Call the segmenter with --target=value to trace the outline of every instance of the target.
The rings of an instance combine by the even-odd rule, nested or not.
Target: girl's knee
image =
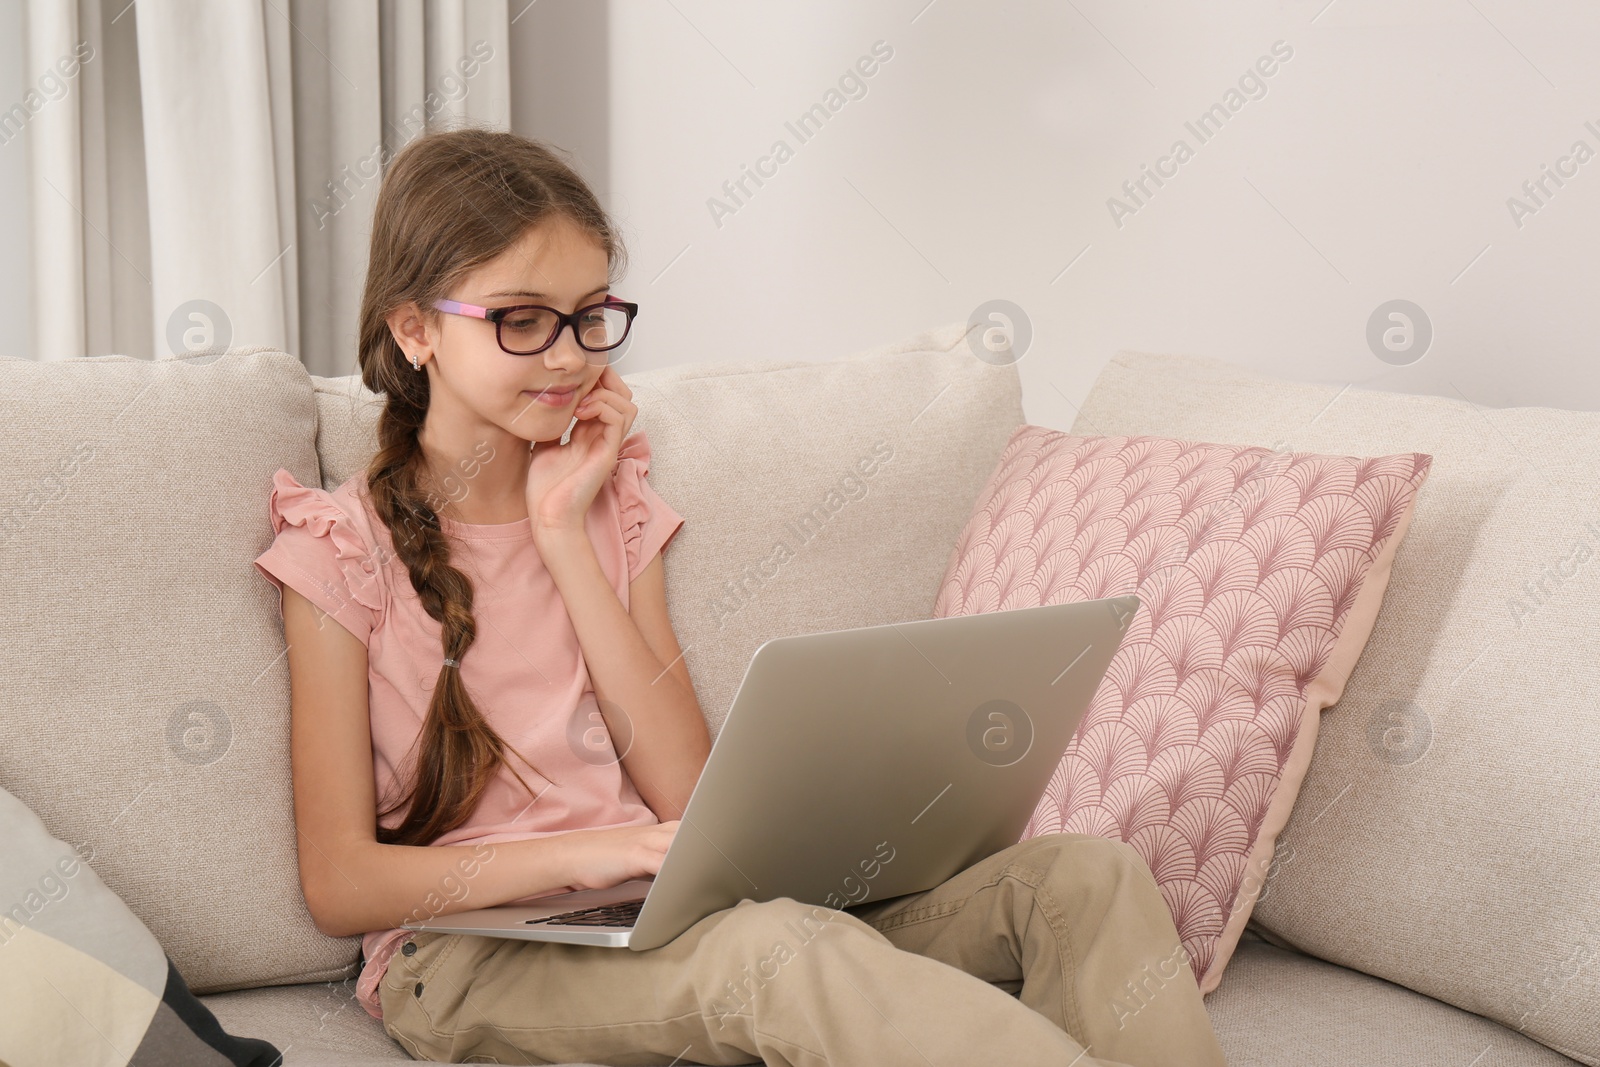
[[[1048,868],[1048,878],[1053,881],[1065,880],[1078,884],[1087,880],[1104,882],[1116,886],[1131,878],[1159,890],[1152,872],[1143,857],[1133,845],[1120,839],[1080,833],[1058,832],[1035,836],[1022,844],[1031,846],[1024,854],[1046,861]]]

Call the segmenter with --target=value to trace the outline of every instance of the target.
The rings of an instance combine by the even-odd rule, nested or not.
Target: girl
[[[452,1062],[641,1063],[1148,1065],[1211,1067],[1224,1063],[1164,900],[1132,846],[1098,837],[1056,833],[1017,843],[924,892],[838,909],[748,899],[704,918],[667,945],[645,951],[401,929],[401,922],[655,875],[710,750],[708,731],[666,609],[661,551],[684,521],[645,479],[652,455],[629,387],[610,364],[638,308],[609,293],[624,251],[597,199],[568,165],[541,144],[503,131],[464,128],[421,135],[392,159],[376,204],[359,335],[362,382],[385,399],[368,468],[329,493],[277,471],[268,504],[276,538],[255,563],[279,590],[291,673],[293,783],[303,894],[318,929],[331,936],[365,935],[357,998],[414,1057]]]

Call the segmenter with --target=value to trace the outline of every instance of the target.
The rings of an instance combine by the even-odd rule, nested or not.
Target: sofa
[[[1600,415],[1551,409],[1488,409],[1469,401],[1282,380],[1208,357],[1119,352],[1103,370],[1069,430],[1076,434],[1143,434],[1364,456],[1417,450],[1435,457],[1372,635],[1341,699],[1324,713],[1313,759],[1248,927],[1207,1007],[1234,1067],[1401,1064],[1417,1067],[1600,1066],[1600,665],[1594,653],[1600,622],[1593,549],[1600,546]],[[276,593],[250,564],[272,539],[265,502],[276,469],[331,490],[365,466],[380,402],[353,377],[319,378],[282,350],[244,347],[151,361],[111,355],[53,363],[1,359],[8,417],[0,428],[0,599],[7,604],[0,661],[12,682],[0,695],[7,732],[0,781],[64,841],[92,843],[95,873],[128,904],[229,1033],[273,1041],[290,1065],[364,1067],[409,1057],[353,998],[361,944],[316,931],[299,890],[288,749],[289,681]],[[702,362],[624,374],[653,447],[650,482],[687,520],[664,554],[670,612],[714,737],[754,649],[773,636],[929,617],[956,538],[1023,411],[1019,365],[986,359],[968,324],[958,321],[884,346],[807,361]],[[772,566],[774,539],[804,529],[792,558]],[[886,442],[891,453],[870,478],[846,477]]]

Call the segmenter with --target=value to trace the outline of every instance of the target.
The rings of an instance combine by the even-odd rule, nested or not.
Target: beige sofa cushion
[[[977,359],[965,342],[966,323],[957,322],[840,359],[818,362],[701,363],[623,375],[640,410],[632,429],[646,431],[652,444],[651,484],[686,520],[663,554],[670,614],[711,731],[716,736],[754,649],[772,637],[930,617],[937,589],[960,529],[1011,431],[1023,421],[1017,367]],[[352,378],[316,380],[325,489],[361,471],[375,449],[375,423],[382,402]]]
[[[330,492],[351,477],[361,472],[376,449],[375,423],[383,404],[382,396],[365,389],[358,375],[331,377],[311,375],[310,379],[314,392],[318,424],[316,438],[316,447],[321,467],[321,486]]]
[[[1154,434],[1311,451],[1372,455],[1415,450],[1436,457],[1373,632],[1340,701],[1326,712],[1309,769],[1253,920],[1262,930],[1314,955],[1382,977],[1506,1024],[1587,1064],[1600,1063],[1600,669],[1594,646],[1600,630],[1600,507],[1600,414],[1536,408],[1491,409],[1462,400],[1281,381],[1218,360],[1123,352],[1103,371],[1074,424],[1074,433]]]
[[[280,465],[303,480],[317,477],[312,394],[303,364],[281,351],[250,347],[215,357],[155,360],[107,356],[59,362],[0,360],[8,416],[0,426],[0,593],[5,623],[0,648],[0,719],[7,740],[0,758],[0,782],[34,809],[56,837],[95,848],[95,872],[145,922],[196,992],[336,978],[353,972],[360,941],[324,937],[312,925],[299,887],[288,758],[288,682],[275,595],[250,564],[272,539],[265,506],[272,474]]]
[[[1569,1067],[1576,1062],[1498,1024],[1379,979],[1247,937],[1240,943],[1221,986],[1204,1004],[1230,1067],[1351,1067],[1355,1065],[1403,1065],[1407,1067]],[[283,1032],[258,1026],[257,1032]]]

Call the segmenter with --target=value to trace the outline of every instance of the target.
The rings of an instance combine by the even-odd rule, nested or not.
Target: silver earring
[[[414,370],[420,370],[420,364],[416,355],[412,353],[410,360],[413,366]]]

